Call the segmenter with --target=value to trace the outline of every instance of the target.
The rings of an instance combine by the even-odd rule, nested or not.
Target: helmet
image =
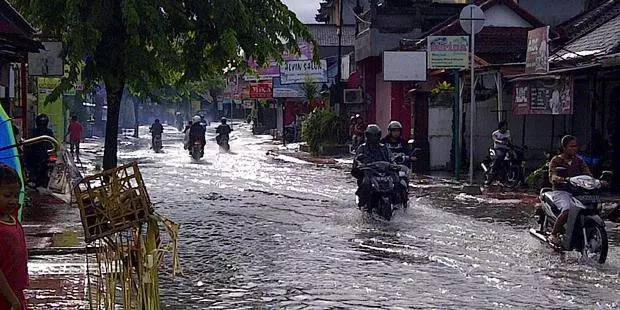
[[[47,127],[49,124],[49,119],[48,115],[42,113],[37,116],[35,120],[36,127],[43,128]]]
[[[394,121],[390,122],[388,127],[388,131],[398,130],[402,130],[402,128],[403,128],[401,123],[397,121]]]
[[[193,123],[197,123],[201,122],[201,117],[198,115],[194,115],[192,119]]]
[[[226,117],[222,117],[221,119],[221,123],[224,124],[228,123],[227,122],[227,118]]]
[[[382,133],[380,128],[378,125],[374,124],[369,124],[371,125],[368,125],[365,131],[365,135],[366,141],[369,144],[378,144],[381,138]]]
[[[155,119],[154,123],[155,122],[156,123],[160,123],[160,120],[159,119]]]

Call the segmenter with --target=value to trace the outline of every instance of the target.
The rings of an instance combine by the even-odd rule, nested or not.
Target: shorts
[[[573,205],[572,196],[569,192],[558,190],[556,190],[552,192],[553,200],[554,204],[558,207],[558,209],[562,212],[570,210]]]
[[[80,141],[78,140],[76,141],[70,141],[70,152],[73,154],[75,149],[75,153],[79,154],[80,152]]]

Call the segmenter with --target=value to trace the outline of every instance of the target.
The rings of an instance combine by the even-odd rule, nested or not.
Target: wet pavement
[[[205,160],[194,163],[182,148],[180,134],[168,130],[164,137],[164,154],[155,154],[142,148],[121,153],[121,160],[139,160],[156,210],[182,224],[180,246],[185,275],[175,280],[163,275],[162,301],[165,309],[319,309],[338,308],[361,309],[405,309],[414,308],[459,309],[535,308],[540,309],[620,308],[620,289],[617,233],[610,233],[612,240],[608,262],[602,267],[585,266],[574,252],[560,256],[528,235],[532,211],[517,204],[495,205],[473,200],[451,201],[432,191],[414,198],[406,212],[399,211],[391,222],[364,216],[355,206],[353,180],[341,170],[265,154],[273,146],[267,137],[252,137],[247,129],[235,130],[230,141],[233,154],[219,154],[210,128]]]

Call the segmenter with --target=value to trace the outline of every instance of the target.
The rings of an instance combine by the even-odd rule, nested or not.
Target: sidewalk
[[[300,143],[290,143],[285,146],[281,144],[275,146],[275,148],[268,151],[267,155],[271,156],[275,159],[287,162],[306,164],[313,164],[321,166],[326,166],[340,168],[350,168],[353,161],[353,155],[349,154],[344,154],[336,156],[315,156],[310,153],[306,152],[300,150]],[[275,143],[280,143],[279,141],[275,141]]]

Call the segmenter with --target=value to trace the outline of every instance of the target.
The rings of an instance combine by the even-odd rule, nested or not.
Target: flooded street
[[[365,217],[355,206],[355,184],[348,171],[277,159],[265,153],[273,146],[267,138],[253,137],[243,127],[231,135],[232,154],[219,154],[214,140],[214,128],[209,128],[205,159],[195,163],[182,148],[181,134],[171,131],[164,133],[164,154],[154,154],[146,150],[125,151],[120,156],[122,161],[138,159],[156,210],[181,224],[180,247],[184,276],[173,281],[166,276],[163,284],[162,301],[166,309],[260,309],[286,308],[323,309],[329,308],[378,309],[434,308],[439,309],[495,309],[499,308],[532,309],[607,309],[620,307],[620,265],[616,240],[612,240],[608,262],[602,267],[589,267],[580,262],[576,253],[558,255],[528,235],[527,217],[517,221],[502,219],[490,220],[451,208],[434,207],[430,196],[412,200],[406,212],[398,211],[391,222]],[[526,216],[516,212],[506,212],[511,216]]]

